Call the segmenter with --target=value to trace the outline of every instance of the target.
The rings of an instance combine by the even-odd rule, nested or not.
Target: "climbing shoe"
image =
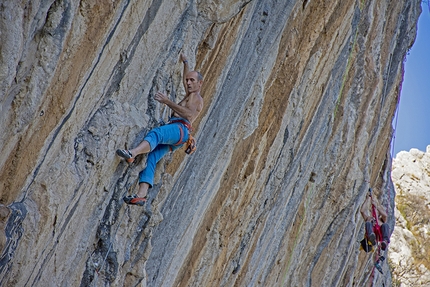
[[[137,197],[137,195],[135,194],[127,196],[125,196],[123,198],[124,202],[130,205],[136,205],[143,206],[147,200],[147,196],[143,197]]]
[[[116,152],[117,155],[125,159],[128,163],[132,163],[134,160],[134,159],[130,151],[129,150],[117,149]]]
[[[373,246],[377,245],[376,244],[376,238],[375,233],[372,232],[369,236],[368,234],[368,239],[372,245]]]

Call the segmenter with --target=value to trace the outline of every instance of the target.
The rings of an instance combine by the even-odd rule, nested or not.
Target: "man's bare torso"
[[[193,111],[192,115],[187,118],[186,119],[191,123],[193,123],[198,116],[202,108],[203,104],[203,100],[201,96],[199,94],[195,93],[191,93],[178,103],[179,106],[185,107]],[[178,113],[174,112],[172,113],[173,117],[181,117]]]

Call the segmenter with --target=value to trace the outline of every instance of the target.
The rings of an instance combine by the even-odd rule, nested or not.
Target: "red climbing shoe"
[[[134,159],[130,151],[129,150],[117,149],[116,152],[117,155],[125,159],[128,163],[132,163],[134,160]]]
[[[143,197],[138,197],[136,196],[138,195],[134,194],[132,195],[131,195],[123,197],[124,202],[130,205],[136,205],[143,206],[147,200],[147,196]]]

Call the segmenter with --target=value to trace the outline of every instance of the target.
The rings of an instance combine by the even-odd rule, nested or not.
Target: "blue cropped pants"
[[[183,144],[189,139],[189,132],[185,125],[181,123],[176,122],[158,127],[152,130],[145,136],[144,140],[148,142],[151,150],[148,154],[146,167],[139,173],[139,183],[148,183],[152,188],[153,184],[156,165],[168,152],[173,151],[183,146]],[[182,118],[171,117],[170,121],[177,120],[188,121]]]

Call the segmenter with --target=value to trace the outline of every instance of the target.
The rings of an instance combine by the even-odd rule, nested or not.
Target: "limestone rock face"
[[[168,0],[76,1],[68,0],[18,1],[7,0],[0,3],[0,147],[0,219],[1,229],[0,286],[364,286],[370,279],[380,285],[391,283],[387,263],[383,266],[385,275],[373,274],[373,257],[357,249],[364,232],[359,210],[370,185],[390,213],[390,226],[394,226],[394,191],[389,174],[391,169],[389,151],[392,130],[391,123],[398,99],[405,55],[415,38],[421,1],[343,1],[209,0],[200,1]],[[188,56],[190,64],[205,76],[203,91],[204,109],[194,126],[198,149],[191,157],[180,150],[159,162],[154,186],[149,193],[149,202],[145,207],[125,206],[121,197],[136,191],[138,173],[145,165],[145,155],[130,166],[115,155],[116,148],[133,148],[167,113],[153,97],[157,90],[166,91],[176,102],[183,97],[181,51]]]
[[[397,194],[396,199],[396,225],[393,234],[391,247],[389,255],[393,268],[393,279],[402,286],[426,286],[430,285],[430,249],[428,245],[430,238],[430,146],[427,146],[426,152],[419,151],[418,149],[412,149],[408,152],[404,151],[400,152],[393,161],[392,170],[392,178],[395,188]]]

